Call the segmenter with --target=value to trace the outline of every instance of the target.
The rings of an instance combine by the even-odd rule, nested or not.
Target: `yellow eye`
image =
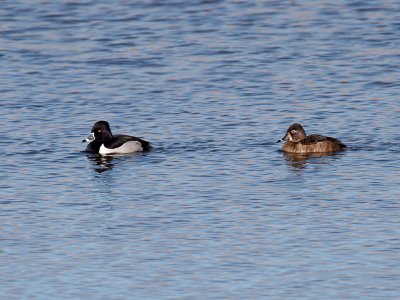
[[[101,129],[100,129],[98,130],[97,131],[97,132],[101,132]]]

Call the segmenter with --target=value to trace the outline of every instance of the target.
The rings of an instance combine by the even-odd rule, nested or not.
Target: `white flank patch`
[[[117,148],[111,149],[106,148],[104,145],[105,144],[102,144],[99,150],[99,153],[102,154],[123,154],[141,151],[143,151],[143,149],[141,143],[138,141],[128,141],[121,146]]]

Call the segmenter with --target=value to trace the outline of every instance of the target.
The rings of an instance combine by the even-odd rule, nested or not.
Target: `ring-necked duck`
[[[87,139],[85,139],[81,142],[89,142],[86,148],[86,151],[91,153],[110,154],[123,154],[141,151],[148,151],[152,149],[150,143],[139,138],[133,136],[125,135],[113,135],[110,128],[109,123],[105,121],[97,121],[93,126],[90,134]]]
[[[346,145],[334,138],[314,134],[307,136],[301,124],[295,123],[288,128],[285,136],[277,142],[286,141],[282,148],[283,152],[298,153],[322,153],[333,152],[346,149]]]

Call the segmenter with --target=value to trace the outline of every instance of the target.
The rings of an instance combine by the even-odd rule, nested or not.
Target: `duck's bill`
[[[82,140],[82,142],[88,142],[88,143],[94,140],[95,139],[93,131],[87,138]]]
[[[277,141],[277,143],[283,142],[287,140],[288,139],[288,135],[286,134],[285,136]]]

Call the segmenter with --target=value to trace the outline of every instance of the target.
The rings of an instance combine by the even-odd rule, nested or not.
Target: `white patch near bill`
[[[84,141],[88,142],[88,143],[96,139],[95,138],[93,131],[91,134],[90,132],[90,134],[87,138],[82,141]]]
[[[143,148],[140,142],[138,141],[128,141],[121,146],[117,148],[111,149],[106,148],[104,145],[105,144],[102,144],[99,150],[99,153],[102,154],[123,154],[141,151],[143,151]]]

